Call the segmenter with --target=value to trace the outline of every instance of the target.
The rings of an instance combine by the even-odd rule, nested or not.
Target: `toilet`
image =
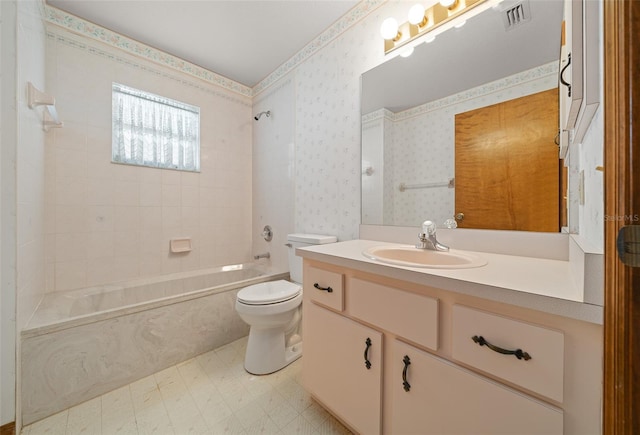
[[[302,288],[302,259],[295,254],[295,248],[337,242],[337,237],[331,236],[308,234],[289,234],[287,238],[289,251],[288,255],[291,281],[281,280],[260,283],[243,288],[237,294],[235,307],[240,318],[250,326],[244,365],[246,372],[258,375],[273,373],[283,368],[297,359],[302,355],[302,344],[299,328],[301,318]]]

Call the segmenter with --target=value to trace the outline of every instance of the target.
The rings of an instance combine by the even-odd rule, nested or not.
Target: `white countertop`
[[[572,277],[569,261],[546,259],[478,252],[473,253],[485,258],[488,263],[481,267],[465,269],[440,269],[391,265],[365,257],[362,252],[370,247],[379,246],[410,246],[369,240],[352,240],[348,241],[295,249],[297,254],[301,257],[406,281],[528,308],[598,324],[603,324],[603,307],[584,302],[584,290],[577,285]]]

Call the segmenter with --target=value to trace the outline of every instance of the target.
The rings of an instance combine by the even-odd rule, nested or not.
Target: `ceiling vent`
[[[528,0],[527,0],[510,5],[508,8],[503,9],[502,16],[504,25],[506,31],[511,30],[531,20],[531,14]]]

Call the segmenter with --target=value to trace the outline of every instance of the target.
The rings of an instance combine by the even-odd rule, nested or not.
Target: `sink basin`
[[[385,263],[410,267],[417,267],[447,269],[456,269],[480,267],[486,265],[487,261],[483,258],[477,255],[467,252],[452,250],[445,252],[420,249],[410,246],[382,246],[378,247],[373,247],[363,251],[363,255],[368,258]]]

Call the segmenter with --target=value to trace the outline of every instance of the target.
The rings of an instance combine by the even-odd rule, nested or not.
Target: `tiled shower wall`
[[[59,291],[248,261],[251,254],[251,207],[252,127],[251,102],[249,98],[106,46],[98,42],[49,25],[47,42],[47,87],[56,97],[58,112],[66,125],[47,135],[46,164],[46,291]],[[193,173],[115,164],[111,163],[111,82],[117,82],[201,107],[201,173]],[[179,237],[192,237],[193,249],[190,253],[171,254],[169,247],[170,239]]]
[[[294,108],[293,101],[295,89],[293,79],[289,77],[280,81],[253,102],[253,114],[265,111],[271,111],[271,117],[262,116],[259,121],[253,120],[253,178],[252,182],[253,204],[253,255],[269,252],[271,259],[259,261],[270,263],[274,272],[287,272],[289,268],[288,261],[287,234],[294,232],[293,216],[294,200],[294,192],[293,187],[295,146],[294,141]],[[272,228],[272,241],[266,241],[261,235],[266,224]]]

